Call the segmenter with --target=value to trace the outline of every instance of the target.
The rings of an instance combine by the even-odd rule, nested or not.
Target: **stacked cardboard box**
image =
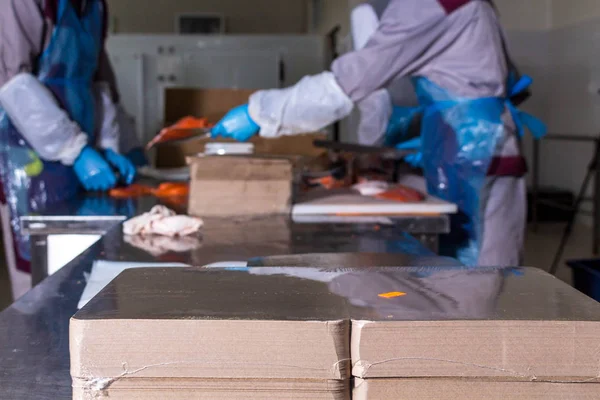
[[[75,399],[229,399],[241,397],[251,399],[312,399],[345,400],[350,396],[349,321],[344,299],[331,293],[322,282],[290,279],[274,275],[263,276],[231,271],[215,271],[201,272],[190,269],[141,269],[124,272],[74,317],[71,323],[71,368]]]
[[[353,383],[355,399],[600,399],[599,367],[600,363],[600,305],[540,270],[493,268],[347,268],[339,269],[255,267],[243,270],[144,269],[125,271],[71,320],[71,360],[75,399],[236,399],[347,399]]]
[[[378,310],[377,316],[363,308],[352,312],[351,351],[355,379],[354,400],[403,398],[440,400],[507,399],[600,399],[600,305],[544,272],[536,269],[480,269],[471,271],[451,270],[439,271],[429,276],[400,274],[388,279],[389,286],[383,283],[386,273],[377,279],[369,279],[370,284],[381,283],[378,290],[407,293],[396,302],[381,298],[372,302],[369,310]]]

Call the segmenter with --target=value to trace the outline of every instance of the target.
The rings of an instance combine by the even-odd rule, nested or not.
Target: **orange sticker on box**
[[[395,298],[402,297],[406,296],[407,294],[403,292],[388,292],[390,293],[385,293],[379,294],[379,297],[382,298],[387,299],[391,299]]]

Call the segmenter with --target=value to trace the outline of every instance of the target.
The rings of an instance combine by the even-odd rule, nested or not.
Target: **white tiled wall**
[[[600,18],[600,2],[597,0],[552,0],[552,27],[562,27],[580,23],[585,21],[592,20],[596,18]]]
[[[552,23],[552,0],[494,0],[502,19],[506,30],[530,31],[545,30],[549,29]],[[576,2],[581,0],[572,0]]]
[[[600,134],[600,16],[593,19],[594,12],[600,15],[600,1],[594,0],[594,4],[583,1],[568,2],[563,0],[555,0],[553,11],[554,28],[540,32],[508,32],[509,39],[514,57],[523,70],[535,78],[534,96],[527,108],[543,118],[548,125],[550,133],[571,134],[596,136]],[[588,164],[593,154],[593,147],[591,143],[562,142],[544,141],[542,145],[541,172],[541,184],[568,189],[577,193],[585,175]],[[588,15],[584,16],[582,10],[566,10],[564,2],[587,7]],[[526,143],[527,152],[530,156],[531,144]]]

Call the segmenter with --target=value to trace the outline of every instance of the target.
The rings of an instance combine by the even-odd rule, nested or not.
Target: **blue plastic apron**
[[[49,45],[38,60],[36,75],[55,96],[62,107],[84,132],[90,135],[90,143],[94,143],[95,123],[95,103],[92,85],[98,67],[103,38],[104,6],[101,0],[88,0],[80,16],[72,6],[70,0],[60,0],[56,23]],[[20,233],[19,216],[38,212],[48,206],[71,198],[79,192],[80,186],[72,167],[65,166],[58,162],[41,161],[33,149],[13,126],[5,112],[0,109],[0,171],[6,200],[11,210],[11,223],[19,256],[26,260],[30,260],[29,239]]]
[[[477,266],[482,235],[481,195],[492,159],[497,151],[498,144],[505,139],[506,132],[502,117],[507,109],[511,112],[519,135],[523,135],[525,125],[537,138],[545,135],[546,129],[543,123],[533,116],[519,111],[506,98],[482,98],[476,99],[460,98],[449,93],[426,78],[420,77],[413,80],[420,103],[424,108],[422,131],[423,170],[430,194],[457,204],[460,211],[452,220],[452,232],[441,242],[441,249],[444,255],[459,259],[464,265]],[[525,77],[514,84],[509,92],[510,97],[526,89],[531,83],[531,78]]]

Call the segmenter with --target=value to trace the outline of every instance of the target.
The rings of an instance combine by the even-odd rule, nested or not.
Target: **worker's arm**
[[[228,115],[218,124],[213,132],[218,136],[246,139],[259,131],[261,136],[268,137],[320,130],[332,123],[349,115],[354,105],[376,91],[385,87],[396,78],[413,73],[446,49],[440,44],[433,48],[439,38],[443,37],[450,25],[445,11],[437,0],[391,0],[378,28],[364,48],[341,57],[333,63],[332,72],[306,77],[293,87],[281,90],[260,91],[251,96],[248,106]],[[453,40],[444,40],[443,43],[450,44]]]
[[[39,1],[33,0],[0,0],[0,88],[20,73],[31,73],[36,59],[41,53],[44,43],[44,30],[45,24],[44,17],[41,11]]]
[[[45,30],[47,25],[40,2],[35,0],[0,0],[0,104],[19,131],[43,160],[58,161],[71,166],[87,143],[87,137],[60,106],[51,92],[32,75],[37,60],[45,47]]]
[[[373,6],[368,3],[363,3],[354,8],[351,13],[351,26],[354,49],[357,50],[364,48],[373,35],[377,30],[380,22],[379,18]]]
[[[338,58],[332,65],[332,70],[339,84],[352,101],[357,102],[374,92],[387,86],[395,79],[412,74],[434,59],[436,55],[445,50],[444,48],[432,49],[438,40],[444,36],[448,30],[450,22],[444,9],[437,0],[391,0],[383,15],[377,31],[371,37],[364,48]]]
[[[72,167],[84,187],[91,190],[107,189],[115,184],[115,178],[108,164],[97,151],[88,146],[88,136],[61,106],[52,92],[34,76],[37,61],[48,44],[46,40],[52,36],[46,33],[51,23],[44,7],[46,3],[40,0],[0,0],[0,105],[15,127],[42,160],[57,161]]]

